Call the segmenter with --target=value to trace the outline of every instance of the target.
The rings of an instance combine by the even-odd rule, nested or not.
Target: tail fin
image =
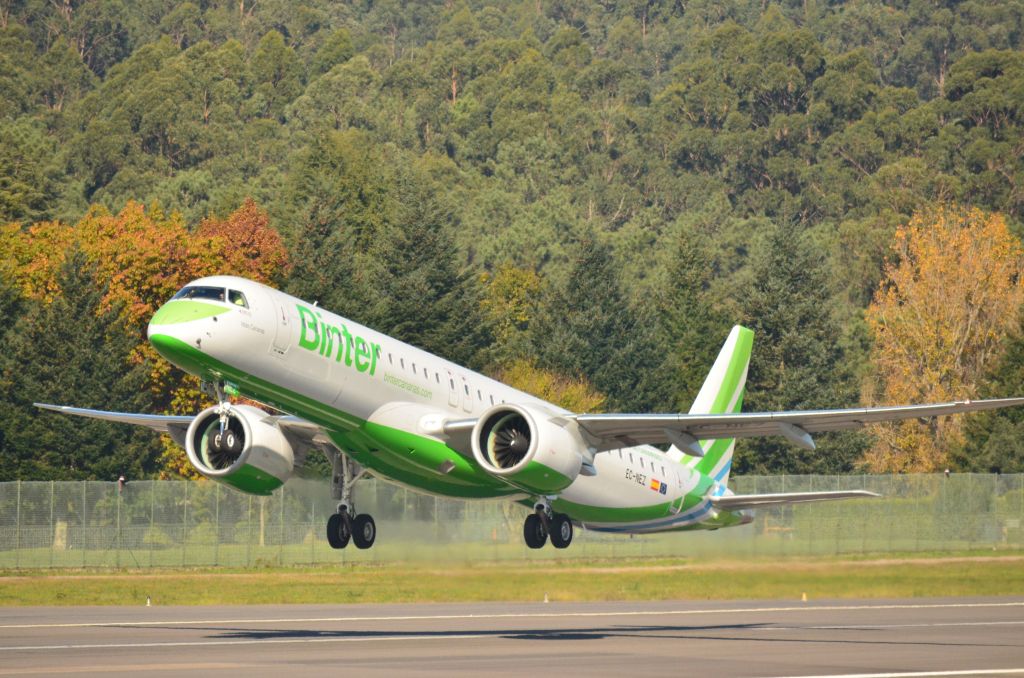
[[[714,414],[739,412],[742,406],[746,378],[753,342],[753,331],[740,326],[734,326],[692,405],[689,414]],[[673,447],[669,452],[674,458],[677,454],[681,463],[690,466],[726,486],[730,472],[735,442],[734,438],[700,441],[706,455],[700,459],[682,453]]]

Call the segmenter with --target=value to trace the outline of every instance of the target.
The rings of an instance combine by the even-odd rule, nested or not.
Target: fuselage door
[[[282,304],[275,294],[274,296],[274,306],[276,314],[274,339],[272,345],[272,353],[278,357],[284,357],[290,347],[291,341],[291,327],[292,323],[289,317],[287,307]]]
[[[446,370],[446,374],[449,387],[449,397],[448,402],[451,407],[459,407],[459,394],[454,374],[450,370]]]
[[[464,376],[461,378],[463,394],[463,408],[466,413],[471,412],[473,408],[473,403],[470,388],[467,380]]]

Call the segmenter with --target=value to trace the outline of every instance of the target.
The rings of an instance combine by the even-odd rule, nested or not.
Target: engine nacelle
[[[251,406],[237,405],[230,408],[226,429],[221,431],[220,417],[216,407],[208,408],[196,416],[189,427],[186,436],[186,449],[190,462],[204,476],[250,494],[269,495],[292,475],[294,464],[294,455],[290,444],[277,427],[263,422],[268,414]]]
[[[533,494],[541,495],[558,493],[570,485],[580,473],[584,458],[585,445],[569,422],[562,423],[557,414],[546,412],[540,408],[509,404],[503,404],[491,408],[481,415],[472,433],[472,451],[477,462],[487,471],[513,485]]]

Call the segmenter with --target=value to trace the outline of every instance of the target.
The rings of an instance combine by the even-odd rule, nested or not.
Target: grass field
[[[65,570],[0,572],[0,605],[144,605],[148,596],[155,605],[449,602],[482,601],[581,601],[689,599],[800,599],[805,592],[809,599],[895,597],[1024,595],[1024,558],[1019,555],[971,555],[951,557],[945,554],[935,558],[891,558],[880,560],[853,560],[833,558],[703,562],[679,559],[600,559],[553,562],[519,561],[480,564],[356,563],[330,567],[276,568],[236,570],[224,569],[123,570],[113,571]]]

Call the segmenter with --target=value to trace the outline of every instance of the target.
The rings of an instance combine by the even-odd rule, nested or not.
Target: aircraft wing
[[[699,452],[697,441],[724,438],[740,438],[781,435],[804,449],[814,449],[813,433],[855,429],[871,423],[940,416],[1024,405],[1024,397],[903,406],[843,409],[719,414],[587,414],[571,415],[583,432],[595,442],[599,451],[640,444],[674,443],[686,452]]]
[[[168,434],[180,445],[184,447],[187,430],[195,417],[190,415],[163,415],[115,412],[40,403],[33,403],[36,407],[65,414],[147,427],[158,432]],[[276,424],[295,449],[298,464],[303,459],[307,450],[314,447],[333,446],[325,431],[319,426],[306,420],[292,416],[276,416],[268,414],[266,422]]]
[[[715,508],[725,510],[735,510],[753,508],[761,508],[770,506],[835,500],[855,498],[872,498],[881,496],[872,492],[861,490],[852,490],[848,491],[834,491],[748,495],[734,495],[711,497],[711,503]]]
[[[37,407],[66,414],[122,423],[144,426],[159,432],[172,434],[180,431],[183,436],[194,417],[185,415],[161,415],[114,412],[40,403],[33,403]]]

